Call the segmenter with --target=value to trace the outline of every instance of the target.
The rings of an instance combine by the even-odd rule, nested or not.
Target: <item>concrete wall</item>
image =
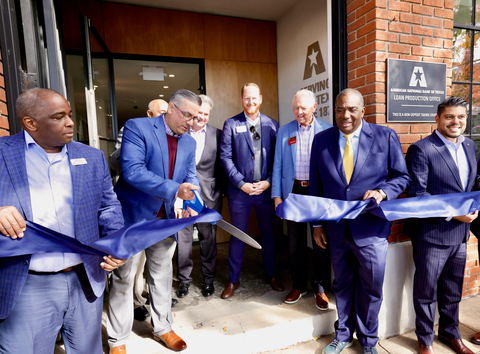
[[[331,73],[331,49],[330,0],[302,0],[289,10],[277,23],[277,51],[278,85],[279,121],[281,126],[293,120],[292,101],[294,95],[300,88],[307,88],[315,93],[319,107],[316,112],[316,117],[331,124],[331,87],[330,83]],[[316,46],[317,41],[320,49],[316,57],[317,68],[308,56],[317,51]],[[323,59],[324,71],[320,66]]]

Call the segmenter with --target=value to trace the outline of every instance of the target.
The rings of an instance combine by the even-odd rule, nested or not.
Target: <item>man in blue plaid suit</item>
[[[53,90],[36,88],[26,91],[20,95],[16,103],[17,113],[24,131],[12,136],[0,138],[0,232],[14,242],[29,242],[27,235],[22,241],[26,219],[87,243],[91,243],[122,228],[124,224],[120,205],[113,190],[105,157],[101,151],[73,141],[74,124],[70,105],[62,96]],[[66,253],[45,253],[32,255],[0,258],[0,353],[51,354],[54,350],[55,340],[60,330],[64,341],[66,353],[103,353],[101,337],[101,320],[106,271],[110,271],[125,263],[110,256],[102,258],[95,256]]]

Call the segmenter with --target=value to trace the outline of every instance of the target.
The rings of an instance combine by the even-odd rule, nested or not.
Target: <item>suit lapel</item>
[[[331,134],[328,134],[327,138],[328,140],[328,149],[329,151],[338,173],[341,179],[345,185],[348,185],[345,176],[343,165],[343,160],[340,151],[339,144],[338,140],[341,133],[338,128],[339,127],[334,127]]]
[[[242,120],[239,121],[236,127],[236,128],[243,125],[245,126],[246,132],[241,133],[245,139],[249,147],[252,154],[254,153],[252,141],[249,130],[248,125],[246,121],[247,118],[244,116]],[[262,133],[261,131],[262,137],[262,148],[263,146],[263,125],[262,128]]]
[[[291,138],[295,137],[296,141],[294,144],[290,145],[291,149],[292,165],[294,170],[295,168],[296,160],[297,146],[298,142],[299,144],[298,133],[298,124],[292,124],[289,130],[290,130],[289,138]]]
[[[154,130],[155,134],[159,143],[160,148],[161,152],[160,157],[162,158],[163,168],[164,175],[163,178],[167,179],[169,174],[169,153],[165,127],[162,118],[163,115],[155,119]]]
[[[437,135],[436,133],[431,133],[434,140],[433,146],[438,152],[445,162],[452,173],[459,187],[463,190],[463,186],[461,180],[458,168],[449,151],[447,146],[444,143]]]
[[[368,122],[363,121],[363,125],[359,137],[359,143],[358,148],[357,159],[354,166],[354,169],[350,183],[354,182],[356,178],[360,173],[370,152],[374,139],[373,133]]]
[[[77,219],[80,205],[82,197],[86,191],[85,190],[85,183],[84,176],[89,174],[85,173],[85,169],[88,168],[88,164],[94,162],[87,160],[87,164],[83,165],[73,166],[71,162],[72,159],[85,158],[85,156],[81,156],[77,148],[74,144],[71,143],[67,145],[68,156],[71,174],[72,180],[73,201],[74,211],[75,216],[74,217],[75,223],[77,226]]]
[[[184,166],[185,157],[187,150],[186,143],[185,145],[186,140],[184,135],[181,135],[178,139],[178,143],[176,153],[174,169],[172,179],[173,181],[177,181],[178,175],[180,172],[180,170],[189,170],[189,166]]]
[[[206,159],[210,156],[207,155],[210,153],[212,145],[213,144],[215,143],[214,139],[215,137],[212,133],[211,127],[207,124],[205,127],[205,145],[203,150],[202,155],[197,165],[200,165]]]
[[[267,151],[270,151],[271,147],[270,146],[270,130],[271,128],[266,118],[260,113],[259,118],[260,116],[261,130],[261,146],[262,166],[262,170],[261,179],[268,175],[268,169],[269,167],[267,163]],[[250,143],[252,140],[250,136]],[[252,148],[252,154],[253,152],[253,146]]]
[[[23,211],[23,213],[26,219],[32,221],[33,219],[28,179],[27,175],[25,157],[25,140],[23,130],[22,132],[12,137],[10,141],[7,144],[11,147],[2,150],[3,155],[6,167]],[[19,162],[19,156],[21,157]]]
[[[465,140],[462,144],[464,150],[466,155],[470,171],[469,175],[468,184],[466,187],[466,191],[470,191],[473,187],[473,183],[475,182],[476,178],[476,161],[475,150],[470,148],[470,143]]]

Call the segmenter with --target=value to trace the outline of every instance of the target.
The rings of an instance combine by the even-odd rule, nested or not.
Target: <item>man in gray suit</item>
[[[221,175],[223,171],[218,158],[221,130],[208,125],[211,109],[213,108],[213,101],[207,95],[198,95],[203,100],[198,116],[198,121],[194,123],[189,133],[196,141],[196,169],[201,191],[201,196],[206,206],[219,212],[222,210]],[[216,271],[216,257],[217,253],[216,240],[216,226],[209,223],[197,223],[198,235],[200,243],[200,256],[202,264],[203,282],[202,294],[205,298],[213,295],[214,291],[213,283]],[[178,232],[178,248],[177,253],[179,286],[177,290],[177,295],[180,299],[188,294],[190,284],[192,280],[191,273],[193,268],[192,253],[193,225]]]

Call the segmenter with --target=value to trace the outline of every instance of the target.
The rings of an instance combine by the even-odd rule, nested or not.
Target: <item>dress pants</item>
[[[217,226],[210,223],[197,223],[198,234],[200,246],[201,269],[203,274],[203,283],[213,283],[216,271],[216,259],[217,255],[216,234]],[[178,232],[177,261],[177,275],[180,282],[191,284],[192,279],[191,274],[193,267],[192,253],[193,233],[193,225],[191,225]]]
[[[134,309],[145,305],[147,299],[143,295],[144,290],[146,290],[146,285],[145,272],[147,272],[145,265],[146,265],[146,258],[145,251],[140,252],[140,258],[139,265],[136,272],[134,280]]]
[[[293,289],[306,290],[309,270],[308,265],[308,223],[300,223],[286,220],[289,243],[289,256],[290,272],[293,283]],[[330,257],[328,249],[324,249],[317,245],[313,238],[313,229],[310,225],[311,236],[313,248],[313,274],[311,284],[314,293],[324,293],[326,289],[330,289]],[[292,194],[309,195],[309,188],[294,184]]]
[[[358,340],[362,346],[374,347],[378,341],[378,317],[383,297],[382,289],[383,285],[388,245],[387,239],[362,247],[356,245],[351,234],[348,221],[347,220],[342,242],[331,242],[332,237],[337,237],[341,235],[330,235],[330,250],[335,279],[332,288],[335,295],[338,314],[338,319],[335,323],[336,340],[350,343],[356,328]]]
[[[271,277],[275,275],[275,259],[274,220],[275,213],[274,204],[270,196],[270,189],[266,189],[261,195],[248,197],[248,201],[242,201],[228,200],[232,225],[244,232],[247,232],[249,217],[253,206],[258,220],[258,226],[261,232],[262,256],[267,276]],[[244,252],[244,242],[239,240],[235,237],[231,237],[229,243],[229,281],[234,284],[239,281],[242,261]]]
[[[176,243],[172,237],[168,237],[145,250],[148,270],[148,282],[150,295],[151,311],[151,321],[154,333],[159,336],[171,331],[171,326],[173,319],[171,309],[172,270],[173,272],[172,261],[175,250]],[[133,291],[135,272],[137,270],[141,255],[137,254],[127,260],[124,265],[114,270],[112,276],[112,282],[109,295],[109,306],[107,318],[107,323],[108,343],[111,348],[125,344],[133,326],[134,316]]]
[[[416,334],[419,342],[424,345],[432,345],[435,336],[434,325],[437,302],[440,316],[438,334],[450,339],[460,339],[459,324],[459,304],[461,300],[466,259],[466,244],[447,246],[438,245],[420,241],[412,240],[414,262],[416,267],[413,290],[413,299],[416,316]]]
[[[24,287],[17,302],[12,311],[6,319],[0,322],[0,354],[50,354],[54,352],[55,343],[58,333],[61,332],[67,354],[103,354],[101,333],[103,302],[103,295],[98,298],[94,295],[83,266],[69,272],[46,275],[28,274]]]

